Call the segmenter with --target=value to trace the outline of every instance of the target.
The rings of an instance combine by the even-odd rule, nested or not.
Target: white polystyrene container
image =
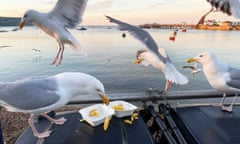
[[[125,117],[127,116],[131,116],[133,113],[137,108],[138,107],[134,105],[125,101],[124,101],[118,100],[120,101],[114,101],[110,102],[108,106],[114,110],[115,112],[115,114],[114,115],[119,118]],[[120,103],[123,107],[123,111],[118,111],[113,109],[114,106],[119,105]]]
[[[114,110],[103,104],[94,104],[96,105],[89,106],[85,108],[80,109],[79,112],[82,116],[83,120],[90,124],[90,125],[95,127],[96,126],[100,125],[100,124],[104,123],[104,121],[106,117],[110,117],[110,120],[112,116],[115,112]],[[90,116],[89,114],[91,110],[94,110],[92,109],[96,109],[98,113],[98,116]]]

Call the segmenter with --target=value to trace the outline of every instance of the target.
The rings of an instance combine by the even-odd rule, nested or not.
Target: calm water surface
[[[149,88],[160,89],[164,89],[165,80],[162,73],[158,70],[152,67],[144,67],[140,65],[135,65],[131,63],[135,59],[136,51],[145,47],[140,42],[128,35],[124,38],[121,37],[122,32],[115,29],[109,29],[105,27],[87,27],[88,31],[71,30],[72,33],[80,43],[83,48],[87,51],[88,55],[87,57],[75,53],[71,48],[67,46],[64,53],[63,64],[57,67],[50,64],[55,56],[57,49],[57,45],[56,41],[35,27],[25,27],[23,30],[14,32],[4,32],[0,33],[0,81],[12,81],[23,78],[33,76],[52,75],[57,73],[70,71],[87,73],[93,75],[103,82],[107,93],[116,93],[143,92]],[[156,41],[158,45],[166,50],[177,69],[189,78],[189,84],[183,86],[179,85],[175,85],[169,90],[192,90],[211,89],[202,72],[192,77],[191,71],[182,68],[183,65],[192,65],[186,63],[186,59],[194,56],[203,51],[213,51],[218,57],[234,67],[240,67],[240,63],[239,54],[240,50],[239,31],[213,31],[189,30],[185,33],[179,31],[176,38],[175,42],[169,41],[170,30],[151,29],[148,30]],[[0,30],[10,30],[14,27],[0,27]],[[38,49],[42,52],[37,52],[31,49]],[[6,47],[1,48],[3,46],[10,46]]]

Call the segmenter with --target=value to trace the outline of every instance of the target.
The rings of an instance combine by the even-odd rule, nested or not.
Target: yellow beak
[[[140,64],[141,62],[141,60],[139,59],[135,59],[137,60],[133,61],[133,64]]]
[[[25,21],[21,21],[19,24],[19,29],[22,29],[25,24]]]
[[[109,99],[104,95],[99,95],[101,99],[103,102],[104,103],[107,105],[109,105]]]
[[[196,62],[197,60],[193,58],[191,58],[187,60],[187,64],[188,63]]]

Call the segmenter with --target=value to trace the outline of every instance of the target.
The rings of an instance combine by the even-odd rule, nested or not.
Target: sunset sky
[[[193,24],[197,23],[201,16],[211,9],[211,7],[209,3],[206,2],[206,0],[89,0],[87,8],[84,14],[82,24],[85,25],[101,25],[110,24],[105,19],[104,15],[108,15],[128,22],[133,24],[158,23],[180,23],[185,22]],[[33,9],[44,12],[47,12],[53,8],[57,0],[1,0],[0,11],[0,16],[15,17],[21,17],[25,11],[29,9]],[[207,19],[225,20],[238,21],[238,20],[232,17],[227,15],[220,12],[216,12],[209,15]]]

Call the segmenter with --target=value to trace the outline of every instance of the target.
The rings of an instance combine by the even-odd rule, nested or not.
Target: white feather
[[[163,69],[163,73],[165,74],[165,78],[168,80],[169,80],[173,83],[183,85],[188,83],[188,79],[178,71],[175,67],[175,66],[170,63],[167,63]]]
[[[146,67],[152,65],[150,63],[144,60],[143,61],[142,60],[140,64]]]

